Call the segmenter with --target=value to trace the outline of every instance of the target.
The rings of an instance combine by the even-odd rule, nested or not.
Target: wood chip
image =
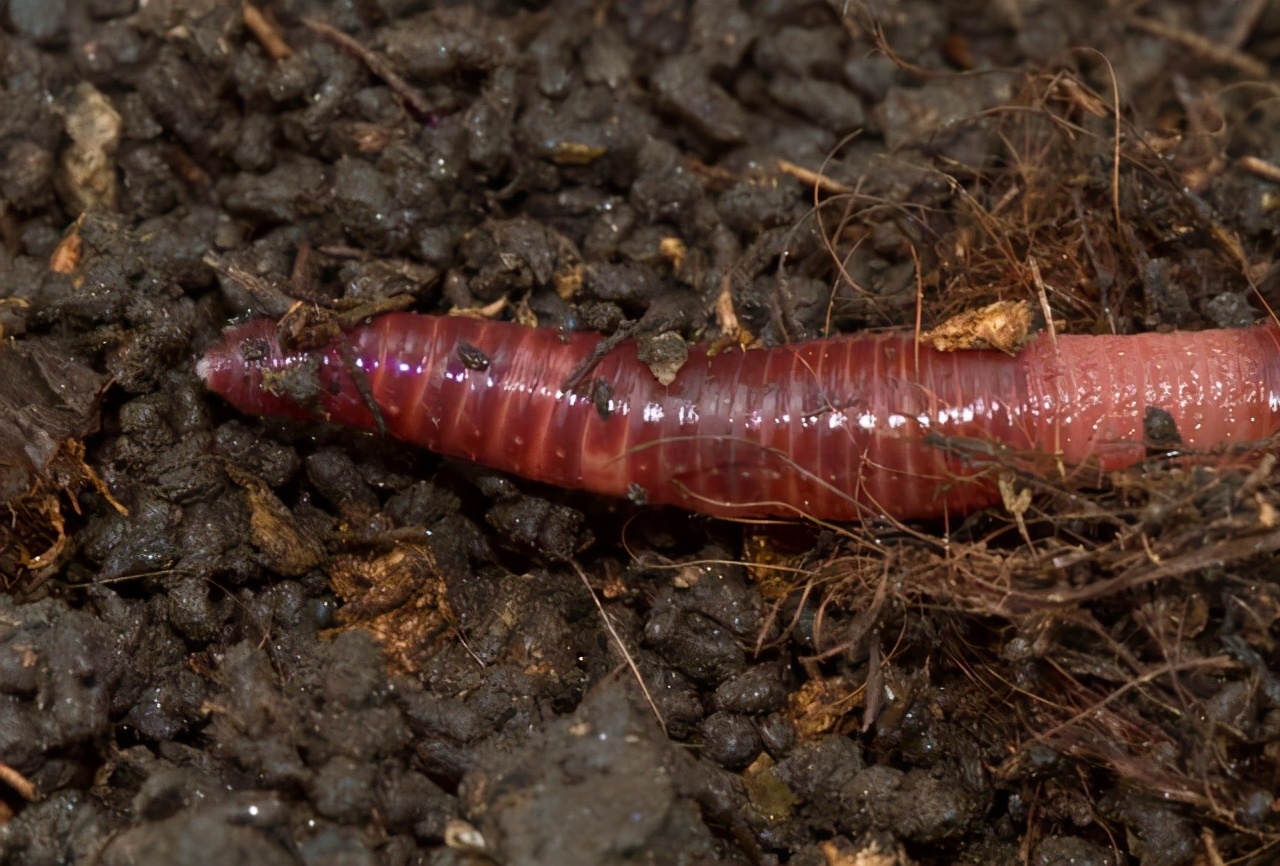
[[[388,85],[420,119],[432,114],[432,107],[423,93],[408,82],[393,69],[389,60],[379,53],[367,48],[354,38],[332,26],[315,19],[303,18],[302,23],[327,41],[363,62],[370,71]]]
[[[270,19],[257,7],[249,3],[243,3],[242,8],[243,19],[246,26],[271,58],[278,61],[286,59],[291,56],[293,52],[291,48],[284,40],[274,20]]]
[[[1031,308],[1025,301],[1000,301],[977,310],[967,311],[951,318],[936,328],[921,335],[921,341],[940,351],[947,351],[994,349],[1013,356],[1030,340]]]

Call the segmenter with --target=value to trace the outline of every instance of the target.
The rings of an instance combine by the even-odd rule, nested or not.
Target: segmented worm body
[[[329,421],[369,430],[379,428],[370,397],[390,435],[434,451],[551,484],[726,516],[808,515],[842,522],[880,514],[909,519],[962,513],[1000,501],[990,468],[1013,455],[1043,454],[1052,466],[1115,469],[1145,459],[1154,411],[1184,448],[1195,450],[1265,439],[1280,430],[1280,331],[1270,328],[1114,336],[1039,336],[1014,357],[991,351],[942,353],[916,344],[911,334],[841,336],[764,350],[711,352],[696,346],[671,385],[663,387],[638,357],[635,342],[625,341],[604,355],[577,387],[565,386],[593,353],[601,337],[460,317],[389,314],[345,334],[345,343],[305,353],[282,353],[272,321],[258,320],[233,328],[198,364],[207,385],[246,413]],[[300,368],[315,378],[314,394],[306,401],[286,394],[280,378]]]

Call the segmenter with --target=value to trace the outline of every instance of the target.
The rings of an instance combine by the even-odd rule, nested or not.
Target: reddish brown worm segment
[[[438,452],[550,484],[677,506],[720,516],[810,516],[843,522],[881,514],[907,519],[962,513],[1000,501],[990,470],[993,461],[1040,453],[1050,466],[1120,468],[1145,459],[1144,421],[1151,409],[1166,411],[1187,450],[1263,440],[1280,430],[1280,330],[1267,327],[1127,336],[1039,336],[1014,357],[991,351],[945,353],[915,344],[911,334],[841,336],[770,349],[713,353],[696,346],[671,386],[661,386],[627,340],[605,355],[577,390],[563,387],[595,349],[600,337],[461,317],[389,314],[345,334],[346,346],[283,354],[272,321],[258,320],[231,329],[197,366],[207,385],[245,413],[330,421],[372,431],[378,425],[353,377],[362,375],[390,435]],[[320,395],[313,405],[300,405],[273,388],[274,377],[301,364],[313,365]]]

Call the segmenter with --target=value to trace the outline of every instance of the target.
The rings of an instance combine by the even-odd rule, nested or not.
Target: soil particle
[[[690,46],[714,69],[733,69],[739,65],[761,30],[761,20],[730,0],[697,0],[692,6],[689,29]]]
[[[751,764],[763,750],[763,743],[757,728],[753,721],[746,716],[735,713],[717,711],[703,720],[698,727],[704,755],[727,769],[740,770]]]
[[[840,83],[807,78],[802,79],[783,74],[775,77],[768,83],[767,92],[778,104],[807,118],[827,130],[842,135],[863,128],[866,122],[861,100]]]
[[[240,792],[219,803],[200,806],[165,819],[139,825],[112,838],[100,855],[100,862],[114,866],[148,862],[162,862],[185,866],[209,863],[210,852],[217,851],[220,862],[286,866],[298,862],[272,831],[270,816],[277,822],[284,820],[283,810],[270,794]]]
[[[1003,74],[993,73],[970,78],[954,78],[946,85],[918,90],[905,87],[890,87],[880,108],[879,124],[885,130],[885,143],[891,150],[927,144],[966,164],[981,163],[984,154],[989,152],[988,137],[991,133],[988,125],[971,121],[983,111],[1009,101],[1014,94],[1016,78]]]
[[[902,838],[933,842],[961,835],[987,808],[986,799],[973,795],[953,773],[938,774],[919,770],[904,772],[888,766],[864,767],[856,745],[845,737],[831,736],[796,748],[778,763],[777,776],[805,801],[811,819],[830,822],[845,831],[862,832],[868,829],[891,829]]]
[[[936,843],[966,835],[990,806],[989,792],[971,790],[961,771],[937,772],[910,769],[903,778],[901,786],[890,800],[884,816],[874,824],[890,830],[903,839],[920,842]]]
[[[775,772],[779,780],[806,803],[803,808],[815,813],[812,817],[828,827],[833,826],[838,818],[837,803],[843,792],[852,789],[853,779],[865,769],[865,761],[859,745],[848,737],[832,735],[798,745],[779,761]]]
[[[720,195],[717,201],[718,213],[726,225],[743,236],[758,237],[766,230],[783,225],[792,225],[801,215],[802,201],[798,190],[777,183],[775,178],[760,178],[750,177],[734,183]]]
[[[7,710],[0,718],[0,746],[7,764],[40,784],[42,774],[56,777],[75,764],[45,758],[48,753],[68,755],[108,731],[114,696],[125,669],[120,636],[112,632],[107,623],[85,611],[74,611],[54,600],[16,606],[9,595],[0,595],[0,612],[4,623],[0,656],[0,692],[6,696]]]
[[[644,632],[646,643],[681,673],[702,684],[714,686],[741,672],[746,667],[746,658],[740,642],[752,635],[758,626],[758,613],[741,569],[721,566],[698,567],[695,579],[687,589],[663,588],[654,599]],[[720,561],[716,555],[710,555],[708,562]]]
[[[775,31],[764,34],[755,44],[752,57],[760,68],[779,71],[793,76],[808,77],[818,74],[829,77],[841,75],[845,58],[844,39],[839,30],[828,27],[813,28],[794,26],[785,26]]]
[[[755,715],[769,713],[781,708],[786,698],[787,690],[780,667],[769,664],[755,664],[737,676],[720,684],[714,694],[714,704],[717,710],[728,712]]]
[[[357,159],[343,159],[335,166],[332,191],[333,204],[338,213],[342,213],[345,232],[353,243],[370,248],[381,255],[396,255],[406,250],[411,237],[409,227],[404,221],[406,213],[394,200],[391,184],[392,180],[365,161]]]
[[[668,58],[653,72],[652,82],[659,107],[690,127],[692,131],[717,144],[737,144],[746,140],[749,121],[743,108],[730,94],[708,77],[704,59],[696,55],[681,55]]]
[[[779,713],[772,713],[759,720],[758,727],[764,747],[770,755],[776,758],[790,751],[795,745],[798,735],[795,727],[791,720]]]
[[[264,175],[243,173],[234,175],[219,185],[218,193],[227,211],[234,215],[258,224],[288,224],[300,222],[304,216],[316,215],[325,212],[330,186],[329,174],[319,162],[301,157],[279,165]]]
[[[646,859],[661,863],[688,857],[743,864],[749,860],[717,838],[696,806],[716,789],[705,770],[663,737],[648,708],[632,696],[630,687],[615,679],[594,690],[571,717],[557,721],[515,755],[494,755],[466,777],[460,790],[467,814],[484,836],[488,852],[507,863],[611,864]]]
[[[45,3],[40,0],[11,0],[7,9],[8,21],[15,31],[37,43],[50,43],[62,31],[67,10],[67,0],[49,0]]]
[[[452,800],[422,775],[386,759],[405,749],[411,735],[390,687],[376,662],[377,650],[365,635],[350,631],[332,642],[307,646],[294,673],[299,690],[283,694],[264,654],[244,643],[233,648],[220,665],[228,690],[216,699],[219,707],[210,729],[225,755],[262,786],[301,785],[313,794],[319,815],[349,823],[364,821],[376,813],[391,833],[415,833],[424,838],[440,838]],[[321,822],[310,844],[336,828]],[[293,741],[293,735],[305,733],[307,743]]]
[[[11,207],[21,211],[34,211],[48,204],[55,163],[53,154],[36,142],[28,140],[20,140],[13,143],[5,153],[0,174],[0,192]]]
[[[190,577],[173,584],[167,596],[168,606],[168,618],[178,635],[186,640],[206,642],[213,639],[233,613],[231,600],[225,596],[217,597],[217,593],[206,581],[196,577]]]
[[[227,116],[220,112],[215,83],[175,48],[163,49],[152,63],[147,65],[135,79],[135,85],[144,102],[162,128],[171,133],[197,154],[226,152],[233,144],[236,131],[234,124],[235,115]]]
[[[1185,866],[1198,856],[1200,845],[1194,833],[1183,818],[1169,805],[1138,796],[1124,796],[1116,792],[1103,805],[1123,821],[1133,834],[1133,850],[1140,866]]]
[[[378,497],[366,483],[359,468],[346,451],[333,448],[326,448],[309,455],[305,462],[307,478],[334,509],[338,511],[347,522],[357,527],[362,526],[378,512],[380,505]]]
[[[263,437],[260,431],[252,430],[236,419],[219,426],[215,432],[213,444],[217,454],[224,459],[260,478],[272,488],[280,487],[293,478],[301,467],[302,463],[295,449],[272,439]]]
[[[179,552],[174,533],[178,516],[171,504],[148,497],[135,500],[129,514],[104,514],[84,529],[82,555],[96,567],[101,580],[140,576],[168,569],[178,562]]]
[[[84,792],[68,789],[55,793],[42,801],[31,804],[0,828],[0,852],[12,866],[38,866],[50,863],[88,863],[99,855],[103,842],[115,828],[110,816]]]
[[[1232,292],[1224,292],[1209,299],[1202,307],[1202,311],[1206,318],[1217,327],[1228,328],[1239,328],[1252,326],[1255,316],[1247,298],[1240,294]]]
[[[1116,859],[1113,851],[1079,838],[1070,836],[1053,836],[1042,840],[1036,847],[1031,862],[1037,866],[1116,866]]]
[[[585,527],[585,515],[576,509],[533,497],[518,496],[495,503],[486,513],[485,518],[489,525],[499,532],[507,543],[530,552],[537,552],[556,558],[568,558],[591,545],[594,536]]]
[[[520,19],[494,16],[469,6],[433,10],[398,22],[396,26],[386,28],[380,32],[384,48],[389,58],[401,68],[418,78],[430,80],[460,72],[482,72],[509,65],[513,60],[516,44],[520,36]]]
[[[521,219],[488,224],[468,234],[461,243],[468,266],[476,272],[469,282],[470,294],[479,302],[488,303],[505,296],[519,296],[535,288],[552,287],[580,265],[580,257],[574,244],[559,233],[531,220]]]
[[[688,739],[695,735],[697,726],[707,714],[703,701],[703,694],[698,684],[688,677],[665,664],[659,659],[645,654],[639,661],[640,670],[645,677],[658,712],[664,720],[668,732],[673,738]]]
[[[1171,273],[1173,266],[1168,260],[1154,259],[1147,263],[1143,289],[1146,297],[1148,321],[1166,321],[1176,324],[1188,322],[1193,315],[1190,300],[1181,280],[1175,273]]]
[[[638,174],[631,186],[630,205],[651,223],[670,222],[679,228],[685,237],[701,237],[707,235],[714,225],[714,211],[704,195],[701,184],[696,176],[686,168],[683,157],[674,146],[651,138],[640,151],[637,158]]]

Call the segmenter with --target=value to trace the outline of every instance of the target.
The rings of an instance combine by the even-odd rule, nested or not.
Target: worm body
[[[992,351],[943,353],[915,344],[911,334],[843,336],[770,349],[712,354],[697,346],[671,386],[660,385],[627,340],[605,355],[578,387],[564,386],[592,354],[600,337],[469,318],[390,313],[345,334],[345,344],[293,355],[281,352],[272,321],[259,320],[228,330],[225,343],[207,352],[197,368],[209,387],[244,412],[332,422],[372,430],[379,424],[366,399],[371,396],[390,435],[437,452],[547,483],[725,516],[809,515],[842,522],[882,514],[908,519],[961,513],[1000,501],[989,471],[993,461],[1039,453],[1054,466],[1117,469],[1145,458],[1153,410],[1183,447],[1194,450],[1265,439],[1280,430],[1280,332],[1272,328],[1134,335],[1038,337],[1014,358]],[[305,400],[285,393],[279,378],[301,368],[314,378],[314,394]]]

